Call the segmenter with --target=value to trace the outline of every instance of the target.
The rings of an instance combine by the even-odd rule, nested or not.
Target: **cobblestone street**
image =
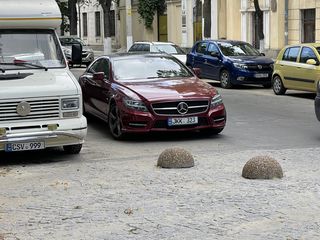
[[[273,151],[245,151],[226,154],[216,153],[195,156],[196,166],[190,169],[172,170],[156,168],[157,155],[136,159],[121,159],[113,160],[107,157],[88,162],[74,158],[68,161],[34,165],[4,167],[0,169],[1,185],[0,235],[6,239],[216,239],[319,239],[320,214],[319,157],[319,148]],[[280,180],[246,180],[241,177],[242,167],[250,157],[263,154],[277,158],[284,170],[284,178]],[[84,149],[81,159],[90,157],[90,152]]]

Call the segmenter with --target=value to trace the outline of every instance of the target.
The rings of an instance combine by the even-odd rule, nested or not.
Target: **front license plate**
[[[254,78],[267,78],[269,76],[268,73],[261,73],[253,75],[256,77]]]
[[[183,118],[169,118],[168,120],[168,124],[169,126],[186,125],[190,125],[197,124],[198,122],[198,117],[187,117]]]
[[[5,149],[6,152],[10,152],[23,151],[34,150],[43,149],[45,148],[45,144],[42,140],[42,142],[28,142],[10,143],[6,144]]]

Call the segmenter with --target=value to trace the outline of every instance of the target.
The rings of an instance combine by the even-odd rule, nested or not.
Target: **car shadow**
[[[265,88],[261,85],[253,85],[247,84],[249,85],[233,85],[231,89],[229,90],[241,90],[243,89],[248,90],[261,89],[265,89],[267,90],[272,88]],[[221,88],[220,83],[219,81],[208,79],[200,79],[203,80],[209,84],[216,88]],[[226,90],[228,90],[227,88]]]
[[[148,142],[165,142],[186,141],[194,141],[206,139],[219,139],[224,138],[223,132],[220,134],[214,135],[206,132],[194,131],[176,131],[172,132],[166,131],[168,132],[160,132],[138,133],[127,133],[121,141],[128,142],[141,142],[139,143]],[[101,120],[90,115],[86,115],[89,127],[89,133],[91,128],[94,132],[98,132],[104,137],[112,141],[113,138],[110,132],[109,132],[107,123]]]
[[[42,164],[49,164],[57,162],[69,161],[71,160],[78,159],[78,155],[69,155],[64,152],[62,148],[46,148],[48,149],[33,151],[11,152],[0,152],[0,167],[2,167],[10,165],[20,165],[25,166],[23,165]]]
[[[304,92],[293,92],[287,91],[285,95],[291,97],[298,98],[309,99],[314,100],[316,96],[316,93]]]

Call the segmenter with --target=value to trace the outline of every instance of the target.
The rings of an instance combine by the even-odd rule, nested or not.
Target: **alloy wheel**
[[[113,106],[112,104],[109,114],[109,120],[108,118],[109,129],[113,137],[117,139],[121,138],[122,134],[121,120],[120,118],[118,109],[115,104]]]

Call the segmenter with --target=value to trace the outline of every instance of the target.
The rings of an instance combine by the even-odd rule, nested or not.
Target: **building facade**
[[[288,44],[304,42],[313,42],[320,41],[320,0],[259,0],[259,6],[263,13],[263,19],[262,24],[264,39],[259,39],[256,29],[257,20],[255,16],[255,9],[253,0],[211,0],[211,39],[223,39],[242,40],[250,43],[270,56],[275,57],[281,48]],[[127,49],[127,37],[128,21],[132,26],[132,37],[133,41],[171,41],[183,47],[188,48],[192,47],[195,41],[199,40],[204,38],[204,27],[203,4],[204,0],[167,0],[167,11],[162,15],[156,15],[151,29],[146,29],[137,11],[138,4],[138,0],[132,0],[130,10],[126,6],[126,0],[120,0],[118,6],[113,6],[114,14],[115,36],[114,40],[119,47]],[[102,10],[97,1],[92,1],[93,4],[80,6],[80,29],[81,35],[89,44],[94,45],[103,44],[103,15]],[[131,18],[129,22],[127,18]],[[97,30],[100,26],[101,30]]]

